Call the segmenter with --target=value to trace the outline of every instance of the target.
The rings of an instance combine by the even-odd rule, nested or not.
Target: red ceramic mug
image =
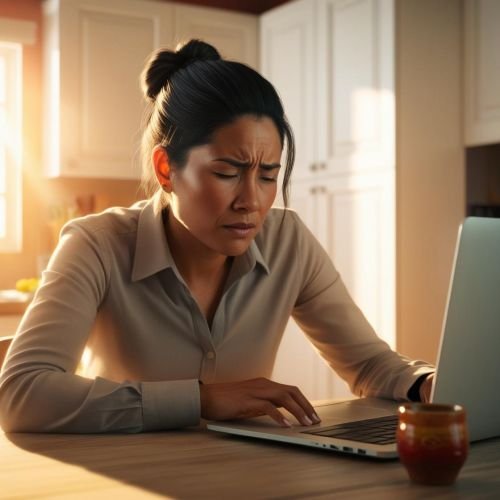
[[[399,407],[399,423],[397,431],[397,443],[400,460],[406,468],[411,480],[417,483],[433,485],[446,485],[454,482],[467,457],[469,444],[465,410],[460,405],[448,405],[428,403],[406,403]]]

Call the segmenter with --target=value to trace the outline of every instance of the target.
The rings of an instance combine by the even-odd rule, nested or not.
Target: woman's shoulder
[[[256,240],[258,245],[263,251],[263,253],[269,252],[273,253],[278,252],[281,254],[295,254],[298,252],[305,254],[323,252],[321,245],[303,220],[298,212],[292,209],[286,208],[273,208],[269,212],[262,229]]]
[[[70,220],[63,228],[62,234],[70,233],[74,231],[86,233],[88,235],[94,235],[101,233],[108,236],[117,236],[136,232],[140,215],[144,207],[147,203],[147,199],[136,203],[128,207],[119,207],[119,206],[108,208],[99,213],[87,215]]]
[[[297,232],[301,232],[306,227],[299,215],[295,210],[288,208],[275,207],[269,211],[263,226],[263,232],[267,237],[280,234],[280,237],[291,235],[297,236]]]
[[[257,235],[256,242],[263,254],[286,253],[295,253],[299,242],[304,238],[308,230],[300,218],[299,214],[293,210],[288,208],[272,208],[268,213],[265,221],[259,234]]]

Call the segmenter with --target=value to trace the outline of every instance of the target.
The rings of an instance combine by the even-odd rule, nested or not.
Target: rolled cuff
[[[200,420],[200,397],[199,384],[197,379],[191,380],[141,382],[142,393],[143,431],[148,431],[179,428],[198,425]]]
[[[410,389],[413,385],[421,376],[430,374],[435,372],[435,368],[430,365],[424,366],[414,367],[414,370],[411,371],[403,376],[400,377],[394,391],[394,400],[404,400],[408,401],[408,393]]]

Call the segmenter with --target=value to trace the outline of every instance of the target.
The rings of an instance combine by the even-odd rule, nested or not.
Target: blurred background
[[[139,74],[149,53],[157,47],[174,47],[180,41],[198,37],[214,44],[224,57],[245,62],[263,73],[278,88],[296,136],[297,160],[292,181],[291,208],[296,209],[332,257],[353,296],[382,339],[412,358],[436,361],[457,232],[465,215],[500,216],[500,2],[493,0],[190,0],[173,2],[144,0],[0,0],[0,292],[0,336],[12,335],[30,299],[30,284],[19,280],[39,277],[57,242],[60,229],[67,220],[115,206],[126,206],[143,197],[139,184],[141,166],[138,148],[144,106],[139,86]],[[301,386],[312,399],[348,393],[344,383],[333,376],[291,321],[281,349],[274,377]],[[17,286],[28,291],[21,298],[11,295]]]

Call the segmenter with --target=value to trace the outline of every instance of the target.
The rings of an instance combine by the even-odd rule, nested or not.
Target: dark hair
[[[285,115],[281,101],[273,85],[254,70],[244,64],[222,59],[214,47],[200,40],[191,40],[175,51],[160,50],[153,53],[141,76],[144,95],[151,104],[142,140],[143,173],[142,185],[148,197],[158,190],[158,185],[151,163],[151,152],[155,145],[163,146],[172,162],[178,167],[184,167],[190,148],[209,143],[215,130],[232,122],[243,115],[266,116],[273,120],[280,136],[282,147],[286,146],[286,161],[282,189],[284,204],[288,204],[289,182],[294,162],[295,152],[293,133]]]

